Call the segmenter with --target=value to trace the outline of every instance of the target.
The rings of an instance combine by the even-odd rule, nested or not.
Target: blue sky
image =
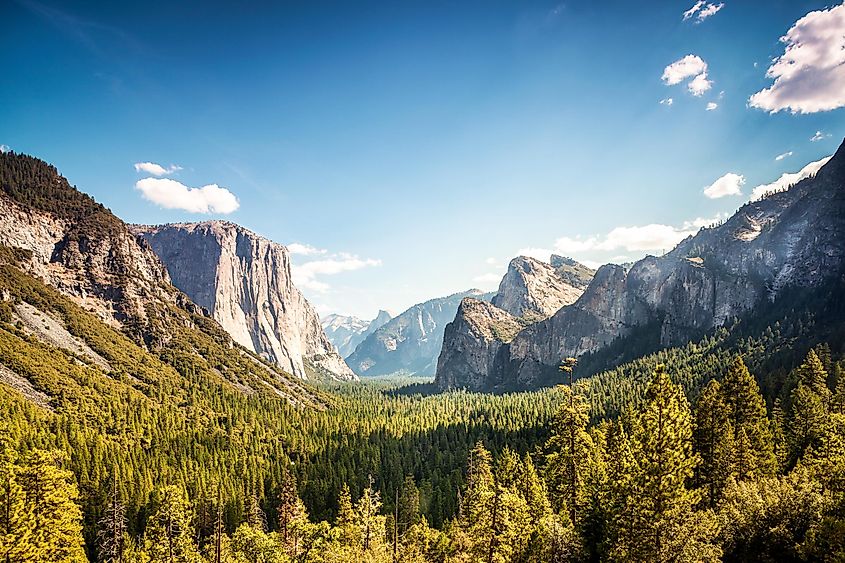
[[[845,135],[845,67],[830,63],[843,51],[818,47],[842,39],[845,9],[821,1],[704,2],[684,20],[694,1],[672,2],[311,2],[279,3],[96,2],[0,1],[0,144],[51,161],[74,183],[130,222],[151,223],[227,218],[281,243],[296,243],[297,281],[320,312],[352,313],[369,319],[380,307],[398,311],[425,299],[475,287],[494,289],[509,259],[521,251],[546,256],[553,250],[594,264],[633,259],[663,250],[689,231],[742,205],[756,187],[832,154]],[[806,14],[823,9],[792,35],[800,76],[782,68],[776,89],[766,71],[790,43],[779,41]]]

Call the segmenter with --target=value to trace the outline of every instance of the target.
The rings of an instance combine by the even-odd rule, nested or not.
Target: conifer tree
[[[113,472],[111,489],[108,504],[99,522],[99,528],[97,536],[98,542],[98,556],[100,561],[104,563],[123,563],[123,555],[125,548],[126,520],[126,508],[119,498],[116,473]]]
[[[586,500],[585,478],[593,446],[592,441],[586,429],[588,420],[586,403],[580,395],[573,395],[571,388],[563,400],[554,420],[553,433],[546,446],[550,453],[547,458],[546,478],[550,488],[550,497],[556,510],[566,512],[571,523],[577,527],[579,522],[578,515]]]
[[[169,485],[163,487],[158,491],[157,506],[150,518],[146,530],[146,550],[152,559],[158,563],[198,563],[201,559],[194,541],[193,516],[192,509],[184,491],[176,486]]]
[[[734,445],[738,445],[740,434],[744,432],[748,441],[748,451],[743,453],[743,458],[750,462],[746,465],[734,467],[736,478],[742,480],[765,475],[774,475],[777,466],[765,403],[756,381],[750,373],[741,357],[736,356],[721,383],[722,397],[728,411],[728,419],[732,428]]]
[[[87,561],[83,549],[82,526],[82,513],[77,503],[78,493],[71,472],[61,466],[63,454],[41,450],[34,450],[26,456],[20,475],[20,482],[26,494],[27,502],[31,508],[33,517],[32,541],[38,551],[37,560],[44,563],[57,562],[69,563]]]
[[[298,556],[299,545],[308,523],[308,516],[307,511],[298,494],[295,476],[285,468],[282,473],[279,496],[278,517],[280,541],[285,551],[289,556],[294,557]]]
[[[723,398],[721,386],[717,380],[711,380],[703,389],[696,404],[694,435],[694,448],[702,462],[696,467],[695,478],[696,485],[702,489],[707,506],[714,508],[733,472],[733,430],[729,420],[728,406]]]
[[[374,489],[372,478],[370,476],[370,484],[363,492],[356,506],[357,522],[361,535],[361,545],[364,552],[380,553],[385,548],[385,517],[380,514],[382,505],[379,492]]]
[[[5,443],[0,443],[0,561],[8,563],[21,561],[35,561],[38,553],[32,534],[35,523],[31,505],[27,502],[26,493],[18,481],[18,473],[20,469],[15,462],[17,456]]]
[[[680,553],[698,552],[713,554],[717,552],[709,541],[716,529],[698,524],[693,508],[700,498],[696,493],[686,488],[686,481],[691,478],[699,460],[692,450],[692,422],[688,403],[680,387],[672,383],[662,365],[657,367],[646,394],[646,401],[639,414],[634,439],[634,458],[637,462],[631,493],[627,500],[620,524],[619,533],[613,554],[615,559],[626,561],[645,561],[660,562],[675,561]],[[716,561],[718,556],[708,559]]]
[[[420,521],[420,493],[412,476],[405,476],[398,500],[397,517],[397,530],[398,534],[402,535],[412,526],[416,524]]]
[[[830,404],[831,395],[827,385],[827,375],[821,361],[813,350],[809,350],[804,363],[797,369],[798,383],[790,395],[791,403],[790,417],[788,426],[790,437],[791,462],[794,463],[803,456],[807,449],[811,447],[818,448],[825,430]]]

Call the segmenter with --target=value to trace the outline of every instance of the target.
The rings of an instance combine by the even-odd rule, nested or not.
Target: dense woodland
[[[157,483],[144,506],[143,525],[132,530],[123,491],[134,488],[115,473],[107,478],[102,507],[92,528],[100,561],[232,562],[349,561],[841,561],[845,554],[845,384],[841,363],[831,361],[827,346],[813,349],[793,374],[795,383],[785,404],[777,400],[769,416],[757,382],[737,355],[724,372],[704,386],[693,406],[663,364],[655,366],[640,406],[625,409],[618,418],[590,424],[589,407],[583,393],[561,389],[556,413],[549,424],[550,435],[533,453],[520,454],[506,444],[495,457],[480,440],[467,456],[455,514],[436,529],[425,516],[420,487],[413,474],[392,490],[377,487],[371,475],[358,495],[344,484],[337,496],[336,514],[331,522],[310,519],[294,472],[283,466],[271,493],[272,514],[255,492],[242,497],[245,504],[236,523],[226,517],[231,508],[220,483],[207,483],[213,498],[199,501],[183,483]],[[0,458],[0,555],[11,561],[86,561],[78,484],[63,452],[36,448],[20,454],[5,429]],[[189,483],[201,477],[186,471],[183,475]]]

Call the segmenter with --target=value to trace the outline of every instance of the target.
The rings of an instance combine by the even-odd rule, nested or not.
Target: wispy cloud
[[[707,110],[705,111],[712,111],[718,108],[718,103],[712,102],[708,102],[705,109]]]
[[[321,249],[307,244],[295,243],[286,244],[286,247],[291,254],[307,256],[319,255],[323,255],[327,253],[327,249]]]
[[[369,267],[381,266],[381,260],[373,259],[362,259],[356,255],[345,253],[338,253],[323,259],[310,261],[305,263],[291,266],[294,284],[301,289],[305,289],[323,293],[331,289],[329,284],[316,278],[324,276],[331,276],[346,272],[354,271]]]
[[[724,7],[724,3],[714,4],[705,2],[705,0],[698,0],[692,7],[683,13],[683,20],[686,21],[695,17],[695,23],[699,23],[719,12]]]
[[[793,155],[793,151],[787,151],[787,152],[780,154],[775,157],[775,161],[780,161],[784,159]]]
[[[731,172],[723,175],[702,191],[707,198],[715,199],[733,195],[741,195],[741,189],[745,182],[745,176]]]
[[[214,184],[207,185],[199,188],[191,188],[175,180],[166,178],[146,178],[136,182],[135,186],[142,194],[144,198],[166,209],[178,209],[193,213],[208,214],[213,213],[228,214],[233,212],[239,208],[239,203],[235,195],[227,189]]]
[[[6,153],[10,151],[11,149],[8,145],[4,144],[0,144],[0,153]]]
[[[797,172],[791,173],[784,173],[778,179],[771,183],[759,185],[752,190],[751,200],[757,200],[770,193],[784,190],[802,180],[806,178],[814,175],[830,160],[831,156],[809,163]]]
[[[171,165],[167,167],[151,162],[139,162],[134,164],[135,172],[142,172],[154,175],[160,177],[160,176],[169,175],[175,172],[182,170],[181,166],[171,164]]]
[[[688,90],[695,96],[701,96],[712,87],[712,81],[707,78],[708,67],[707,63],[700,57],[696,55],[689,54],[665,67],[661,79],[668,86],[676,85],[688,79],[690,79],[687,85]]]
[[[822,140],[831,136],[830,134],[827,134],[821,131],[816,131],[816,132],[810,139],[811,142],[817,142]]]
[[[659,104],[668,106],[672,106],[674,102],[673,98],[669,97],[659,100]]]
[[[481,289],[485,289],[497,287],[502,278],[502,274],[494,273],[490,272],[473,277],[473,281],[481,287]]]
[[[775,81],[771,86],[752,95],[749,99],[749,105],[773,113],[788,109],[792,113],[812,113],[832,110],[845,106],[845,3],[832,8],[810,12],[798,20],[780,40],[785,46],[784,53],[773,61],[765,76]]]

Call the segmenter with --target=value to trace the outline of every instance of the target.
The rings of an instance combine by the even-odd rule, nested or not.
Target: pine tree
[[[398,500],[397,515],[397,531],[401,536],[412,526],[416,524],[420,521],[420,494],[413,477],[406,476],[402,485]]]
[[[125,549],[126,519],[126,508],[119,498],[116,473],[113,472],[111,489],[108,506],[99,522],[99,528],[97,536],[98,542],[98,556],[100,561],[104,563],[122,563]]]
[[[361,535],[361,545],[364,552],[370,552],[379,553],[383,551],[385,546],[385,517],[380,514],[382,505],[379,492],[374,489],[371,476],[369,486],[365,488],[356,506],[357,522]]]
[[[193,516],[191,507],[184,492],[181,488],[172,485],[163,487],[158,491],[157,508],[151,516],[146,529],[146,550],[152,559],[158,563],[198,563],[201,559],[194,541]]]
[[[308,523],[308,516],[307,511],[298,494],[296,477],[285,468],[282,473],[279,497],[278,513],[279,533],[281,543],[285,551],[289,556],[294,557],[298,556],[299,545]]]
[[[824,370],[823,364],[814,351],[810,350],[806,357],[805,362],[797,369],[798,383],[790,395],[791,405],[788,427],[790,440],[791,462],[796,463],[810,447],[817,448],[821,445],[821,441],[824,434],[830,405],[831,395],[827,385],[827,374]]]
[[[662,364],[656,370],[646,395],[646,402],[638,415],[634,445],[634,457],[638,465],[634,475],[633,485],[621,519],[619,533],[613,555],[617,560],[663,562],[676,560],[680,553],[698,552],[714,554],[718,551],[709,542],[716,528],[699,524],[693,508],[700,498],[696,493],[686,488],[686,481],[692,477],[699,460],[692,450],[692,422],[688,403],[680,387],[671,382]]]
[[[530,454],[526,453],[522,463],[523,470],[520,477],[519,490],[527,504],[532,525],[537,526],[542,519],[552,513],[551,506],[544,483],[539,477]]]
[[[77,504],[78,494],[71,472],[61,466],[63,458],[61,453],[39,450],[34,450],[26,456],[20,475],[20,482],[26,494],[27,502],[31,506],[33,516],[32,539],[38,552],[37,560],[44,563],[55,562],[71,563],[87,561],[83,548],[82,525],[82,512]]]
[[[547,449],[551,452],[547,458],[546,478],[550,487],[550,496],[556,511],[566,511],[570,521],[577,529],[579,521],[578,516],[586,501],[585,476],[587,472],[593,446],[592,441],[586,429],[588,423],[587,406],[581,395],[573,395],[571,389],[563,400],[554,420],[553,433],[547,444]]]
[[[749,444],[749,450],[743,454],[750,462],[746,465],[734,467],[736,478],[742,480],[776,473],[777,464],[765,404],[757,383],[748,370],[740,356],[736,356],[721,383],[722,398],[728,410],[728,419],[732,428],[734,445],[738,444],[740,434],[744,432]]]
[[[26,493],[18,481],[18,473],[20,469],[16,463],[16,455],[6,444],[0,443],[0,560],[6,563],[36,560],[37,553],[37,547],[33,542],[33,530],[35,522],[31,505],[27,502]]]
[[[697,466],[695,474],[695,484],[703,490],[707,506],[714,508],[733,472],[733,430],[729,420],[728,406],[724,400],[720,383],[712,379],[703,389],[697,402],[695,414],[694,447],[702,462]]]

